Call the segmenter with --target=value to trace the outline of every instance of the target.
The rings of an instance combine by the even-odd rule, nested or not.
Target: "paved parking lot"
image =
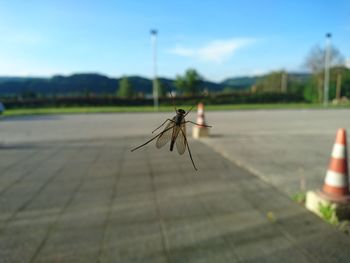
[[[323,183],[337,129],[344,127],[350,132],[350,109],[339,109],[335,110],[280,110],[234,111],[206,112],[206,117],[209,124],[213,125],[210,140],[204,140],[208,145],[234,162],[247,169],[290,195],[300,191],[300,180],[305,181],[306,189],[312,189],[319,188]],[[102,138],[118,138],[144,136],[149,136],[151,131],[158,126],[167,118],[172,117],[174,113],[123,113],[117,114],[56,115],[44,116],[20,117],[0,120],[0,143],[55,141],[74,140]],[[196,121],[196,112],[188,114],[188,119]]]
[[[156,262],[348,262],[350,239],[291,201],[286,195],[247,171],[238,167],[204,144],[190,140],[195,161],[200,170],[195,173],[187,155],[180,156],[165,149],[157,150],[153,144],[131,154],[130,149],[142,142],[146,137],[93,138],[80,140],[67,140],[40,142],[5,143],[0,146],[0,262]]]

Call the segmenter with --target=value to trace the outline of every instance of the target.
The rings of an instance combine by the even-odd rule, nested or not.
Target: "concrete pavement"
[[[208,140],[203,141],[228,158],[281,189],[289,195],[294,194],[300,190],[300,179],[305,180],[307,189],[319,188],[323,182],[334,140],[337,129],[343,127],[350,131],[350,109],[338,109],[336,110],[276,110],[207,112],[206,117],[209,124],[213,125],[211,132],[213,136]],[[0,143],[34,142],[47,141],[57,141],[102,138],[122,138],[128,136],[148,136],[153,129],[158,126],[167,118],[172,117],[174,113],[122,113],[120,114],[93,114],[20,117],[8,119],[1,119],[0,124]],[[196,120],[196,112],[188,114],[188,120]]]
[[[203,141],[222,154],[241,166],[257,175],[264,180],[274,185],[289,195],[293,195],[301,190],[300,186],[304,184],[306,189],[319,189],[323,184],[336,134],[338,128],[346,128],[348,132],[348,139],[350,134],[349,108],[343,110],[278,110],[227,112],[208,114],[208,121],[216,127],[212,132],[213,136],[208,140]]]
[[[97,138],[92,139],[20,143],[7,143],[0,146],[1,161],[0,168],[0,262],[182,262],[348,262],[350,239],[291,201],[286,195],[247,171],[238,167],[202,143],[190,140],[190,144],[199,171],[195,172],[187,155],[180,156],[165,149],[157,150],[153,144],[131,154],[130,149],[144,141],[145,137],[123,137],[111,139]]]

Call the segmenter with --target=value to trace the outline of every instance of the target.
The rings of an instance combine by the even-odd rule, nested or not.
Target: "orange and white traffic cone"
[[[323,206],[330,206],[334,209],[335,213],[333,216],[339,220],[350,215],[350,202],[349,181],[347,153],[346,133],[345,129],[339,129],[337,133],[335,142],[334,144],[330,161],[322,190],[312,191],[308,191],[306,195],[306,208],[322,217],[321,208]]]
[[[323,187],[322,193],[331,200],[338,201],[345,201],[350,199],[349,184],[348,165],[347,154],[346,129],[339,129],[337,133],[335,142],[333,148],[331,157],[327,173],[325,179]]]
[[[203,103],[199,103],[197,107],[197,123],[201,125],[205,125],[204,109],[204,105]]]
[[[199,125],[206,125],[205,121],[204,112],[204,105],[203,103],[199,103],[197,107],[197,123],[198,125],[193,126],[192,133],[193,138],[195,138],[197,139],[201,137],[207,137],[209,136],[209,132],[208,127],[202,126]]]

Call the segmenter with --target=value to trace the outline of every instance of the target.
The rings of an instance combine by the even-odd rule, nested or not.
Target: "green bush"
[[[146,99],[144,98],[122,98],[114,96],[97,96],[88,94],[90,95],[84,96],[60,97],[20,98],[9,98],[2,100],[7,109],[20,108],[28,108],[51,107],[94,106],[149,106],[153,105],[153,98]],[[228,94],[223,94],[203,96],[189,96],[177,97],[174,99],[176,105],[187,104],[194,104],[201,101],[207,104],[214,104],[212,105],[224,104],[277,103],[304,102],[303,96],[293,93],[230,93]],[[172,98],[160,98],[160,105],[173,105]]]

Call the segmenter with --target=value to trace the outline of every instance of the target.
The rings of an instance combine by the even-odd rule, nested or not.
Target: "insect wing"
[[[172,136],[173,129],[169,127],[175,126],[174,125],[174,123],[169,121],[169,122],[163,130],[170,129],[165,132],[161,133],[161,134],[158,138],[156,142],[156,147],[159,148],[160,148],[167,144],[167,142],[169,142]]]
[[[186,131],[185,120],[183,120],[180,127],[181,129],[178,134],[176,141],[176,145],[178,152],[180,155],[184,154],[184,153],[186,149],[186,140],[185,135],[186,137]]]

